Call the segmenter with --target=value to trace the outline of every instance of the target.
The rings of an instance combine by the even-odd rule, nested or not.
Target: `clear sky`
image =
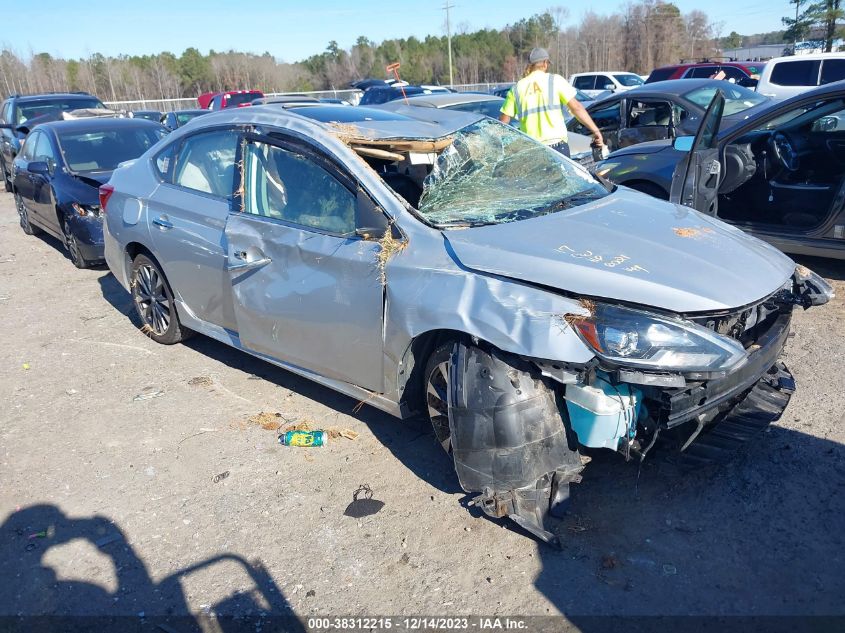
[[[375,41],[390,38],[445,33],[444,0],[322,0],[310,1],[254,0],[141,0],[86,0],[80,3],[67,0],[40,0],[30,7],[27,3],[2,0],[7,5],[2,12],[5,28],[0,31],[0,47],[8,47],[22,55],[44,52],[63,57],[82,57],[95,52],[111,55],[147,54],[168,51],[178,54],[191,45],[206,54],[209,49],[271,54],[285,61],[297,61],[324,50],[329,40],[336,40],[341,47],[349,48],[361,34]],[[500,27],[558,5],[569,9],[568,24],[577,23],[588,10],[605,15],[621,10],[623,0],[511,0],[451,0],[453,32]],[[706,11],[712,22],[720,23],[722,36],[734,31],[745,34],[781,29],[780,17],[790,13],[788,0],[673,0],[683,13],[697,8]]]

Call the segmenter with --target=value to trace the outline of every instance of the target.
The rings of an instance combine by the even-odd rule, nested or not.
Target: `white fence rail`
[[[114,101],[104,101],[105,105],[111,108],[125,110],[157,110],[163,112],[177,110],[199,108],[196,98],[176,98],[174,99],[145,99]],[[303,95],[310,96],[320,99],[327,98],[348,100],[353,103],[357,103],[357,95],[361,94],[361,90],[351,89],[335,90],[275,93],[264,93],[269,97],[293,95]],[[474,84],[456,85],[451,88],[459,92],[489,92],[496,87],[503,84],[484,83]]]

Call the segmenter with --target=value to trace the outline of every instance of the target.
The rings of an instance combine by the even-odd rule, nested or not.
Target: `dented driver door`
[[[383,311],[383,292],[377,264],[378,242],[356,234],[359,200],[357,185],[331,162],[300,144],[248,136],[243,149],[243,189],[235,211],[228,217],[225,229],[228,255],[227,260],[239,337],[243,346],[252,351],[339,380],[378,392],[382,391]]]
[[[689,149],[687,156],[678,163],[673,174],[670,197],[670,201],[694,208],[701,212],[716,216],[718,208],[718,191],[721,180],[722,172],[717,138],[725,101],[722,91],[717,90],[703,117],[702,122],[690,147],[683,147],[683,143],[692,137],[678,137],[674,144],[676,149]]]

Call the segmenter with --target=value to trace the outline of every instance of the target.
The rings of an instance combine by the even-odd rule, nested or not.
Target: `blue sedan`
[[[12,173],[13,191],[22,229],[29,235],[45,232],[59,239],[65,244],[71,260],[77,268],[86,268],[103,260],[102,220],[97,188],[109,180],[113,170],[121,163],[138,157],[167,134],[167,130],[157,123],[141,119],[110,119],[94,118],[51,122],[40,125],[28,135],[13,164]]]

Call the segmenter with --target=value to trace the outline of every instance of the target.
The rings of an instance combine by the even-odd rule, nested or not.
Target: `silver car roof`
[[[470,124],[486,118],[479,114],[432,108],[411,107],[403,105],[389,110],[364,107],[320,104],[313,106],[303,106],[288,110],[270,105],[228,109],[218,111],[194,120],[191,129],[226,124],[248,124],[300,129],[304,127],[311,129],[316,136],[324,132],[335,135],[360,137],[373,141],[399,139],[417,140],[443,138]]]

